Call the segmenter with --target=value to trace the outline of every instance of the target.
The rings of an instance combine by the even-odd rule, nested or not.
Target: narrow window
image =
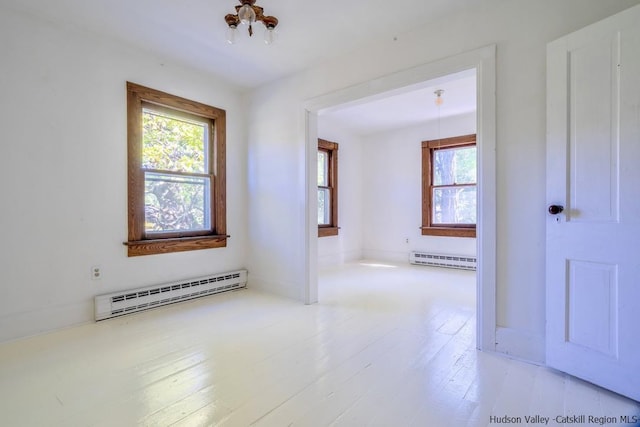
[[[337,235],[339,230],[338,225],[338,144],[320,139],[319,138],[318,143],[317,163],[318,161],[318,237]]]
[[[463,237],[476,237],[477,174],[476,161],[476,134],[423,142],[422,146],[423,184],[422,235],[428,235]]]
[[[127,244],[129,256],[144,255],[220,247],[226,246],[225,173],[225,111],[130,83],[128,83],[128,165],[129,233]]]

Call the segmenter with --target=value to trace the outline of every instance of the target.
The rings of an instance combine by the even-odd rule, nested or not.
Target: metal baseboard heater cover
[[[247,279],[247,270],[239,270],[215,275],[184,280],[153,286],[101,295],[95,297],[95,320],[98,321],[144,310],[213,294],[229,291],[246,287]]]
[[[459,269],[470,270],[476,270],[477,261],[477,257],[440,254],[435,254],[416,251],[412,251],[410,254],[410,263],[412,264]]]

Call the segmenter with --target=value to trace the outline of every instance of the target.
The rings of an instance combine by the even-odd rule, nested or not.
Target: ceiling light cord
[[[438,138],[438,148],[440,147],[441,137],[441,107],[444,102],[444,98],[443,100],[442,95],[444,93],[444,89],[438,89],[433,93],[436,95],[435,104],[437,106],[438,112],[438,120],[437,124]]]

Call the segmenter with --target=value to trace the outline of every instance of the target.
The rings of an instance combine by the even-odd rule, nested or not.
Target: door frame
[[[478,49],[411,68],[307,100],[304,104],[305,145],[299,156],[301,176],[299,194],[304,194],[304,225],[306,230],[303,247],[304,259],[304,304],[312,304],[318,302],[317,233],[317,165],[318,113],[332,107],[361,102],[418,89],[427,86],[429,82],[461,71],[476,69],[477,82],[478,214],[476,245],[478,262],[476,275],[477,311],[477,349],[495,352],[496,342],[496,228],[496,95],[496,45],[490,45]]]

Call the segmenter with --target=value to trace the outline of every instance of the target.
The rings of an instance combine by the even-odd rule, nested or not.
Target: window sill
[[[128,257],[188,251],[215,248],[226,247],[227,240],[231,236],[225,235],[214,235],[210,236],[186,237],[181,238],[155,239],[123,242],[128,248]]]
[[[476,238],[476,228],[470,228],[442,227],[421,227],[422,235],[438,236],[453,237],[465,237]]]
[[[339,235],[338,234],[339,227],[319,227],[318,230],[318,237],[323,237]]]

